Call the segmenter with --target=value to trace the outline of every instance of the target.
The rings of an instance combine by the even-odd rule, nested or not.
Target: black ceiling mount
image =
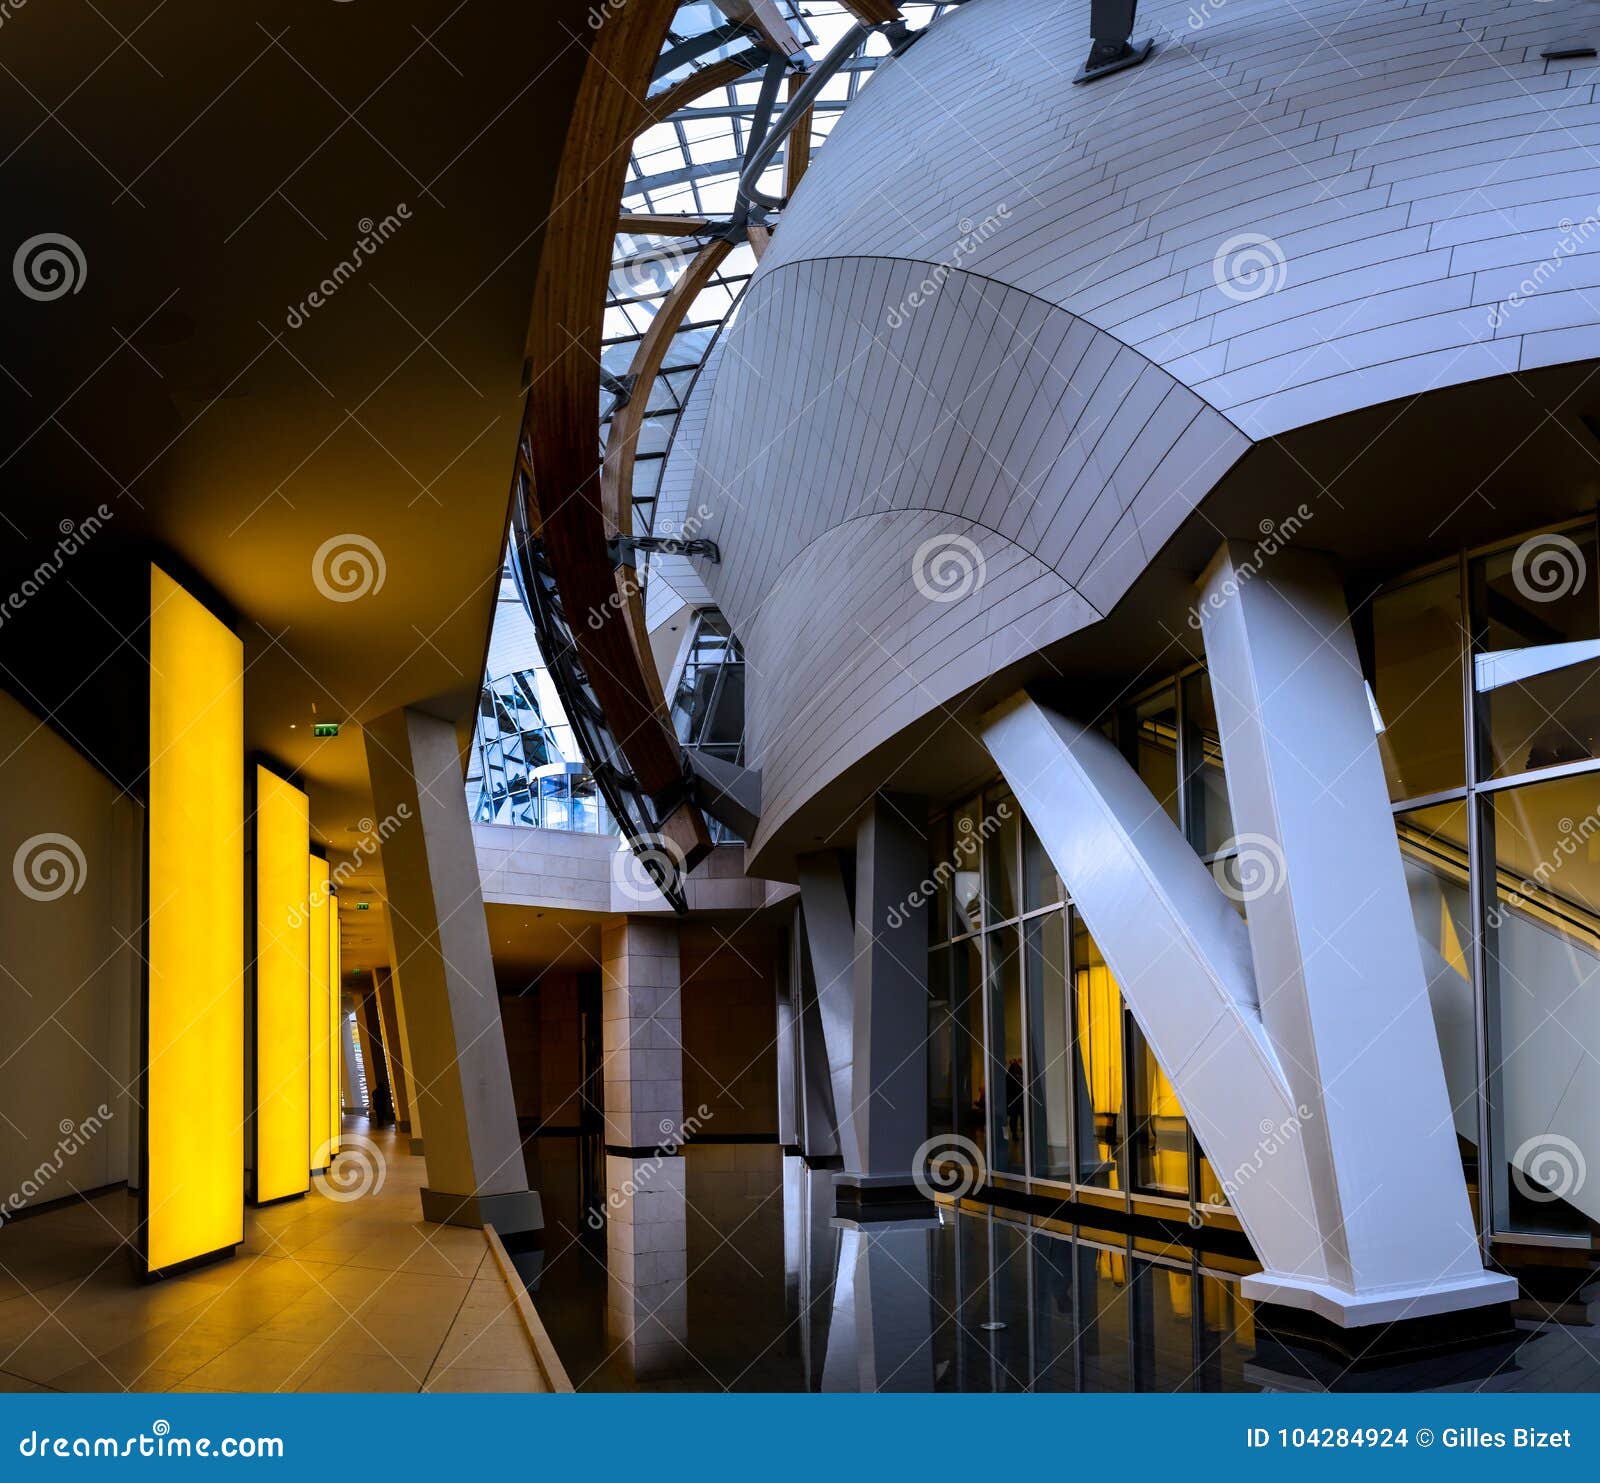
[[[1139,64],[1149,56],[1154,46],[1153,38],[1146,38],[1136,43],[1130,43],[1138,0],[1091,0],[1091,48],[1085,63],[1073,79],[1074,84],[1086,83]]]

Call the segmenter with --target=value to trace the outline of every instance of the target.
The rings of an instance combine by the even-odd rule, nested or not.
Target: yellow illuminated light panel
[[[157,1271],[234,1246],[243,1240],[244,869],[243,650],[241,640],[165,572],[151,567],[148,816],[148,941],[145,1228],[144,1253],[148,1271]]]
[[[342,1020],[341,963],[340,930],[336,896],[330,902],[329,921],[329,1004],[330,1026],[329,1040],[330,1058],[330,1139],[332,1153],[337,1154],[341,1145],[342,1118],[341,1075],[342,1046],[340,1036]]]
[[[309,857],[308,889],[310,904],[310,970],[308,978],[308,1012],[310,1028],[309,1065],[309,1165],[312,1170],[326,1167],[331,1157],[330,1078],[331,1071],[329,998],[330,994],[331,940],[329,917],[332,913],[329,875],[326,861],[316,856]]]
[[[309,847],[308,799],[306,793],[259,764],[255,771],[256,952],[255,969],[255,1199],[264,1202],[306,1192],[309,1183],[306,1144],[310,1112],[308,987],[310,931],[306,909],[306,863]]]

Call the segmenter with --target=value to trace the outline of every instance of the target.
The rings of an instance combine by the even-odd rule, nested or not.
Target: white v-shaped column
[[[1465,1309],[1515,1297],[1516,1281],[1483,1269],[1469,1207],[1422,966],[1364,687],[1340,586],[1321,560],[1280,552],[1259,571],[1225,547],[1203,577],[1200,605],[1234,824],[1251,865],[1247,927],[1155,798],[1108,740],[1019,693],[987,717],[984,739],[1088,924],[1265,1268],[1242,1284],[1246,1297],[1307,1309],[1349,1327]]]

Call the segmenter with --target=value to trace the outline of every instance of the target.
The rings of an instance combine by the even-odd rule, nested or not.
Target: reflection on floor
[[[427,1224],[417,1218],[424,1162],[400,1151],[393,1132],[371,1134],[372,1170],[382,1169],[383,1186],[344,1200],[314,1189],[306,1198],[247,1213],[245,1245],[236,1258],[155,1284],[135,1281],[126,1249],[136,1202],[122,1191],[56,1209],[0,1227],[0,1390],[113,1391],[534,1391],[544,1387],[513,1304],[481,1231]],[[367,1137],[365,1124],[351,1122],[345,1137]]]
[[[943,1211],[925,1220],[859,1229],[836,1218],[831,1176],[765,1145],[693,1145],[660,1176],[635,1166],[631,1189],[617,1189],[617,1160],[605,1159],[594,1140],[546,1137],[528,1143],[530,1176],[542,1193],[547,1228],[534,1299],[578,1390],[837,1390],[1246,1391],[1294,1389],[1562,1391],[1600,1389],[1600,1327],[1522,1323],[1515,1342],[1383,1369],[1358,1369],[1257,1336],[1251,1305],[1239,1297],[1233,1276],[1209,1269],[1189,1248],[1131,1241],[1107,1232],[1045,1230],[1004,1214]]]

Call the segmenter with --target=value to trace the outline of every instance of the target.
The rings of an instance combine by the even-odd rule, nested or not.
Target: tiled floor
[[[424,1161],[401,1152],[392,1132],[371,1138],[385,1171],[382,1189],[342,1201],[315,1189],[304,1199],[246,1213],[246,1241],[235,1259],[152,1285],[135,1281],[125,1245],[133,1226],[134,1200],[120,1192],[0,1227],[0,1390],[110,1391],[538,1391],[546,1388],[506,1286],[481,1231],[423,1223],[418,1216]]]

